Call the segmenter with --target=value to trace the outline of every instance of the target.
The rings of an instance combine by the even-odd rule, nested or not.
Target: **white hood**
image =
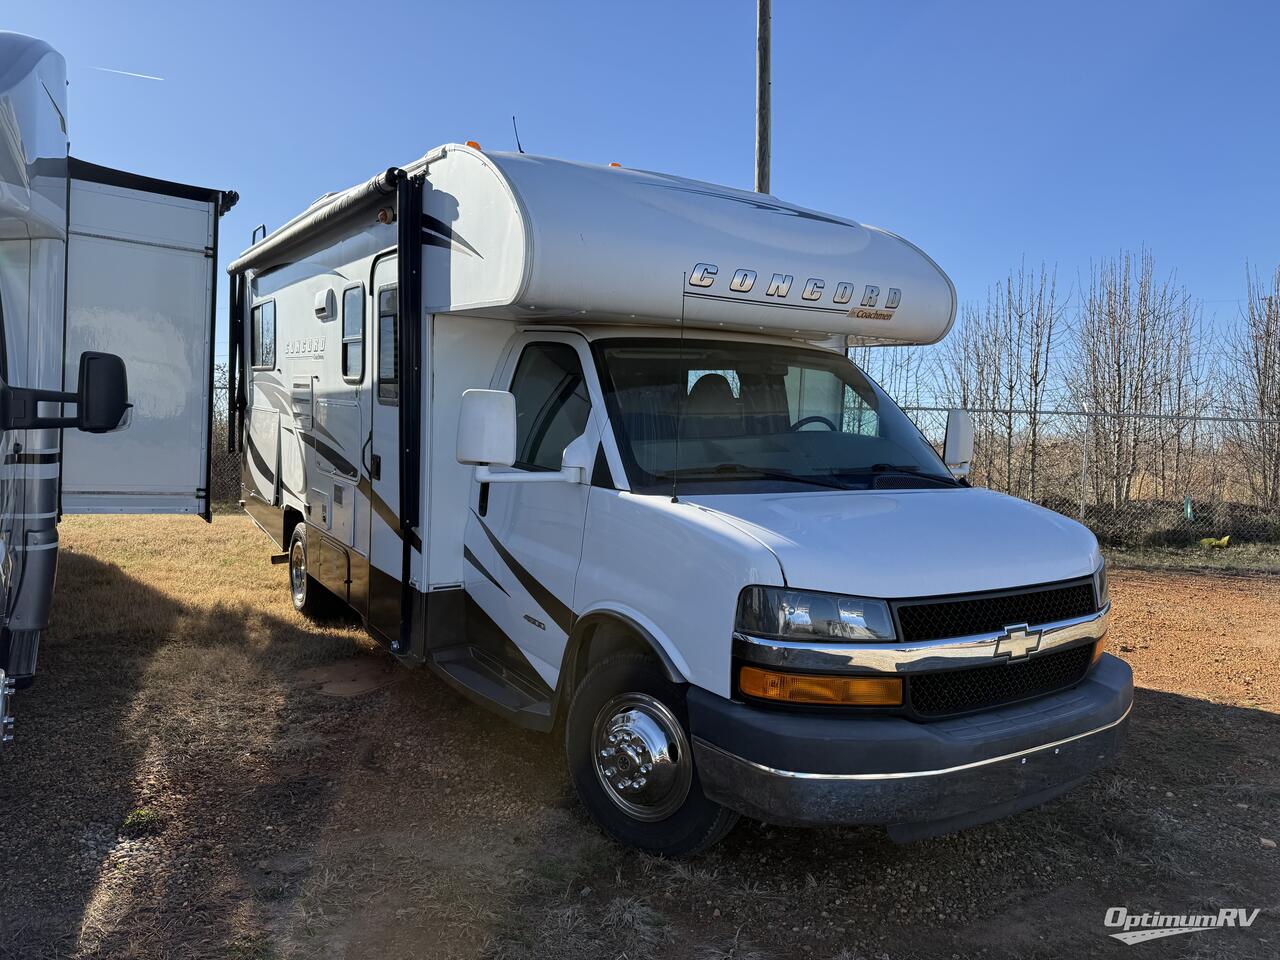
[[[1031,503],[983,489],[948,489],[698,496],[686,499],[717,513],[758,539],[778,556],[787,585],[799,588],[884,598],[899,598],[993,590],[1055,581],[1090,575],[1100,559],[1095,537],[1084,525]]]

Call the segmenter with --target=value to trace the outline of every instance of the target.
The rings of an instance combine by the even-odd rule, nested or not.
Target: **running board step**
[[[548,730],[552,727],[551,692],[540,680],[535,680],[484,650],[471,645],[457,645],[438,649],[432,653],[432,665],[459,691],[481,705],[495,710],[519,725],[538,730]]]

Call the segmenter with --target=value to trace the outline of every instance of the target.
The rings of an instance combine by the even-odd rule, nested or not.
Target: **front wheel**
[[[566,751],[571,776],[581,801],[594,820],[615,840],[651,853],[675,857],[695,854],[717,843],[736,824],[738,814],[709,800],[702,792],[690,747],[682,689],[667,680],[652,659],[635,653],[610,657],[592,668],[575,691],[566,722]]]

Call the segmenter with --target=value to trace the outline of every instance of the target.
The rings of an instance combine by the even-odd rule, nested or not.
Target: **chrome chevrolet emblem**
[[[1038,630],[1031,631],[1026,624],[1012,626],[1006,626],[1002,635],[998,638],[994,654],[996,657],[1005,656],[1012,660],[1025,658],[1038,649],[1042,633]]]

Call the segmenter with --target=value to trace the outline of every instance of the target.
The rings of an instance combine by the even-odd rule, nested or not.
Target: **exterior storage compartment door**
[[[64,433],[62,506],[66,513],[186,513],[210,517],[216,247],[218,218],[236,195],[151,179],[72,160],[69,211],[67,319],[64,384],[74,390],[81,351],[94,350],[119,354],[126,362],[131,420],[127,429],[99,436],[69,430]]]

